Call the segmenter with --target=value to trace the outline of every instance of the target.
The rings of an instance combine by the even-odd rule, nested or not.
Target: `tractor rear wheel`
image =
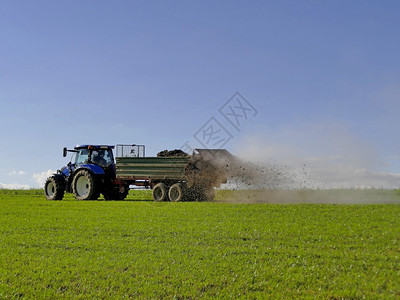
[[[184,196],[184,189],[182,185],[183,184],[177,183],[171,186],[168,193],[170,201],[175,202],[177,202],[182,201],[182,200]]]
[[[63,187],[53,175],[52,177],[50,177],[46,180],[44,190],[46,199],[49,200],[62,200],[64,195],[65,191]]]
[[[168,199],[167,187],[166,186],[164,183],[159,183],[154,186],[152,194],[153,195],[153,199],[158,202],[165,201],[169,200]]]
[[[72,187],[73,193],[76,199],[79,200],[95,200],[99,197],[99,193],[97,189],[96,181],[94,177],[89,171],[85,170],[79,170],[75,176],[74,177],[72,183]]]

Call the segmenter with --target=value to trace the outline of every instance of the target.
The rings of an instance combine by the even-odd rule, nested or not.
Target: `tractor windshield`
[[[113,164],[113,157],[112,150],[110,149],[101,149],[97,150],[94,150],[92,153],[92,161],[97,164],[103,167],[107,167],[112,164]]]
[[[80,165],[81,164],[86,163],[88,162],[89,150],[87,149],[80,149],[78,153],[77,152],[76,161],[76,165]]]

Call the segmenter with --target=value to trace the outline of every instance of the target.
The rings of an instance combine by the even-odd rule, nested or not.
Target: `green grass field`
[[[63,201],[46,201],[41,191],[0,191],[0,298],[50,299],[61,298],[119,299],[126,298],[168,298],[187,299],[210,298],[255,298],[394,299],[400,299],[400,201],[390,204],[371,204],[365,205],[234,203],[153,203],[149,192],[141,191],[129,196],[126,201],[75,201],[70,195]],[[217,193],[217,200],[223,201],[227,194]]]

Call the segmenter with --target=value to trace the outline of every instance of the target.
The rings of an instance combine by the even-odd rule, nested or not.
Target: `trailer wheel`
[[[182,200],[184,196],[184,190],[182,186],[182,184],[178,183],[174,184],[170,187],[168,194],[170,201],[177,202],[182,201]]]
[[[65,190],[64,189],[54,176],[47,178],[44,189],[45,196],[47,200],[62,200],[64,195]]]
[[[167,188],[164,183],[159,183],[155,185],[152,192],[153,198],[156,202],[167,201],[168,200],[167,193]]]
[[[72,183],[72,187],[74,195],[77,200],[96,200],[99,196],[99,192],[97,192],[96,181],[94,177],[89,171],[85,170],[79,170],[75,176],[74,177]]]

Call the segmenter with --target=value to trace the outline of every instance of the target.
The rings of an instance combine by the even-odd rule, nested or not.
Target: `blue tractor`
[[[63,156],[66,157],[68,152],[74,152],[73,157],[69,163],[55,174],[54,174],[47,179],[44,187],[45,197],[49,200],[62,200],[65,192],[69,193],[73,193],[77,200],[97,200],[102,193],[106,200],[124,200],[129,191],[129,186],[116,179],[116,168],[114,160],[113,151],[114,146],[104,145],[77,145],[73,150],[63,149]]]

